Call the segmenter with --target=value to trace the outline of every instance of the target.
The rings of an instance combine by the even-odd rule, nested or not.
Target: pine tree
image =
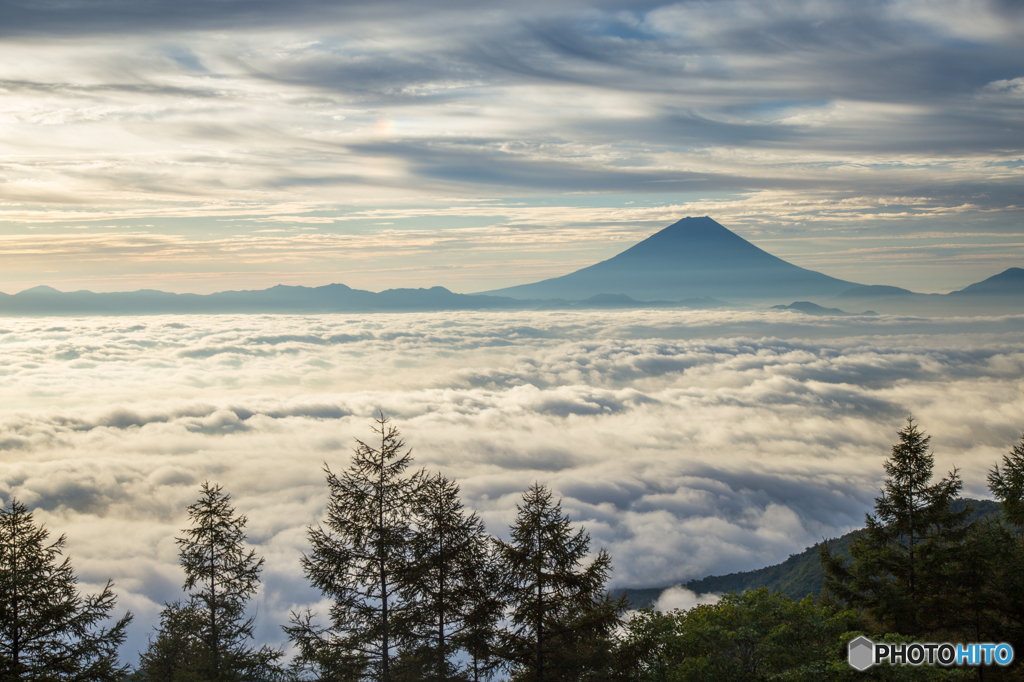
[[[991,569],[985,577],[986,593],[993,593],[1002,630],[987,641],[1007,641],[1018,651],[1024,651],[1024,435],[1021,440],[1003,459],[1003,467],[995,466],[989,474],[989,488],[995,498],[1000,499],[1004,521],[998,529],[1004,537],[997,539],[998,545],[987,554],[983,565]]]
[[[466,676],[474,682],[490,679],[501,667],[500,648],[501,623],[506,605],[501,588],[503,580],[499,558],[495,550],[495,543],[492,538],[482,561],[472,563],[465,579],[466,601],[467,607],[464,613],[465,628],[458,636],[459,646],[469,656],[469,669]]]
[[[412,607],[405,629],[410,639],[405,656],[417,662],[416,678],[431,682],[466,678],[453,658],[469,636],[475,640],[481,615],[480,580],[487,565],[491,540],[475,513],[467,514],[459,498],[459,486],[438,473],[426,481],[412,508],[416,524],[410,539],[411,562],[402,579],[402,596]]]
[[[188,604],[175,601],[162,609],[155,639],[151,639],[148,648],[140,654],[140,662],[135,676],[140,680],[155,682],[182,682],[198,678],[200,673],[195,669],[203,666],[205,647],[201,637],[203,623],[199,613]]]
[[[865,609],[886,631],[915,636],[941,628],[951,621],[949,594],[942,586],[943,565],[953,561],[967,530],[965,524],[970,508],[954,513],[949,506],[957,496],[963,484],[956,469],[943,479],[931,484],[935,459],[929,449],[930,440],[909,417],[906,426],[898,432],[899,442],[892,446],[892,454],[885,464],[886,480],[880,497],[876,498],[875,515],[867,514],[865,533],[851,544],[852,565],[848,567],[842,557],[832,557],[826,542],[821,548],[826,590],[851,605]]]
[[[393,663],[399,644],[409,638],[402,625],[410,622],[410,604],[403,600],[398,590],[409,563],[412,507],[425,481],[422,472],[406,475],[411,462],[411,450],[407,450],[398,430],[381,412],[372,429],[380,438],[379,448],[358,440],[349,468],[338,476],[324,465],[330,492],[325,521],[308,532],[312,552],[301,559],[304,573],[314,586],[333,600],[330,612],[331,626],[316,626],[312,612],[292,615],[291,624],[284,628],[298,648],[297,663],[315,671],[323,679],[366,679],[393,682]]]
[[[1005,641],[1007,636],[1004,614],[1007,605],[1021,602],[1020,594],[1021,580],[1015,574],[1019,573],[1019,565],[1015,566],[1015,545],[1012,533],[999,519],[986,519],[970,523],[962,541],[948,554],[949,558],[939,567],[944,596],[950,601],[949,617],[943,634],[945,639],[976,642]]]
[[[199,679],[209,682],[229,682],[277,675],[276,660],[283,654],[268,647],[254,648],[247,643],[253,636],[254,617],[245,617],[247,604],[257,591],[263,559],[256,557],[255,550],[244,547],[246,517],[235,513],[230,497],[220,485],[203,482],[199,500],[188,507],[188,514],[192,524],[178,540],[180,560],[186,576],[183,589],[189,594],[188,604],[173,603],[164,609],[156,638],[141,659],[140,671],[147,680],[186,680]]]
[[[127,669],[118,663],[117,650],[123,641],[132,615],[128,613],[107,628],[102,626],[115,606],[116,599],[109,581],[99,594],[84,596],[77,591],[77,579],[68,557],[61,559],[66,540],[64,535],[48,545],[49,531],[36,525],[32,515],[24,505],[13,499],[0,512],[0,680],[31,680],[97,682],[120,679]]]
[[[625,599],[613,600],[606,594],[605,585],[611,566],[610,556],[603,549],[587,567],[582,565],[589,552],[590,536],[581,529],[573,534],[570,521],[546,487],[535,484],[525,492],[508,542],[499,542],[502,570],[506,578],[505,587],[511,613],[512,626],[506,637],[506,655],[510,664],[537,681],[584,679],[611,649],[610,636],[620,621],[619,615],[625,608]]]
[[[1003,456],[1003,469],[996,465],[989,474],[988,478],[990,491],[1001,503],[1004,518],[1024,532],[1024,434],[1020,443],[1014,446],[1009,454]]]

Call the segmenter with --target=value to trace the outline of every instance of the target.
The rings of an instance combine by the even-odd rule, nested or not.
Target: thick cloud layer
[[[368,420],[379,409],[394,418],[413,450],[417,464],[458,478],[467,504],[478,511],[494,534],[505,535],[521,491],[537,480],[562,496],[564,508],[613,554],[616,586],[656,586],[774,563],[820,539],[860,526],[882,478],[882,463],[903,419],[912,413],[933,437],[939,471],[961,466],[968,495],[985,496],[985,473],[1024,429],[1024,319],[813,318],[787,312],[645,311],[293,316],[209,316],[3,320],[0,344],[5,359],[0,387],[0,499],[20,498],[56,533],[67,532],[75,566],[90,585],[114,578],[122,604],[139,614],[130,647],[142,646],[161,604],[181,594],[175,537],[186,523],[185,510],[204,479],[222,483],[249,519],[249,539],[268,560],[259,608],[260,640],[277,642],[289,609],[318,601],[298,569],[307,526],[318,519],[327,495],[321,466],[345,468],[354,438],[369,438]]]

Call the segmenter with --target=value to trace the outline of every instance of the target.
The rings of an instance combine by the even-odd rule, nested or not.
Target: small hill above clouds
[[[708,297],[733,301],[756,301],[835,296],[858,285],[791,264],[762,250],[708,217],[686,217],[610,259],[561,277],[484,293],[523,299],[561,298],[578,302],[599,294],[616,293],[640,300],[675,300]]]
[[[877,316],[876,312],[870,310],[858,313],[852,313],[844,311],[838,308],[827,308],[808,301],[798,301],[788,305],[778,305],[772,306],[772,309],[781,310],[789,310],[811,315],[828,316]]]

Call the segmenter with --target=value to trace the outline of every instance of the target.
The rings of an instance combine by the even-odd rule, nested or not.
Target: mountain
[[[853,298],[857,299],[898,296],[915,296],[919,295],[909,290],[893,286],[879,285],[866,285],[854,287],[845,291],[838,295],[837,298]]]
[[[426,289],[391,289],[378,293],[350,288],[341,283],[318,287],[286,286],[280,285],[264,290],[228,291],[205,295],[168,293],[152,290],[141,290],[133,292],[97,293],[88,291],[62,292],[47,286],[34,287],[14,295],[0,296],[0,314],[17,315],[49,315],[207,313],[300,313],[433,310],[465,310],[522,308],[536,303],[501,297],[457,294],[442,287]]]
[[[1009,268],[1003,272],[948,294],[923,294],[896,287],[876,285],[854,287],[840,294],[832,300],[846,307],[856,305],[891,314],[909,314],[917,316],[934,316],[962,315],[973,316],[1019,314],[1024,310],[1024,268]]]
[[[783,310],[790,310],[810,315],[829,316],[873,316],[878,314],[873,311],[866,311],[859,313],[850,313],[837,308],[827,308],[808,301],[797,301],[788,305],[778,305],[772,306],[772,309]]]
[[[675,300],[704,297],[735,301],[788,299],[835,296],[858,285],[793,265],[758,248],[708,217],[686,217],[610,259],[560,277],[483,293],[523,299],[559,298],[578,301],[600,294],[618,294],[641,300]]]
[[[816,595],[821,591],[823,578],[819,555],[821,544],[817,543],[800,553],[792,555],[782,563],[755,570],[691,580],[681,586],[698,594],[713,593],[739,592],[766,586],[772,591],[779,591],[793,599],[801,599],[808,595]],[[991,517],[1000,514],[1000,504],[994,500],[956,499],[951,506],[955,512],[970,506],[973,510],[967,521]],[[616,594],[626,593],[634,608],[653,605],[667,587],[617,590]],[[862,528],[828,541],[831,553],[849,557],[849,546],[856,537],[863,533]]]
[[[951,292],[950,296],[977,296],[982,295],[987,296],[1024,295],[1024,268],[1009,268],[1003,272],[977,283],[970,285],[962,290]]]
[[[207,295],[170,293],[153,290],[114,293],[62,292],[48,286],[38,286],[13,295],[0,293],[0,315],[77,315],[374,312],[517,309],[711,308],[732,304],[798,301],[786,307],[811,314],[845,314],[837,307],[822,306],[822,302],[833,301],[847,310],[854,306],[893,314],[928,315],[995,315],[1020,314],[1024,309],[1024,269],[1014,268],[950,294],[920,294],[899,287],[855,284],[791,264],[760,249],[708,217],[686,217],[610,259],[557,278],[478,294],[458,294],[439,286],[426,289],[390,289],[379,293],[351,288],[341,283],[312,287],[278,285],[264,290],[226,291]]]

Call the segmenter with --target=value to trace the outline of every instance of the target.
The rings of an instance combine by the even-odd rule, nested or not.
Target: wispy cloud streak
[[[596,194],[610,213],[634,204],[723,204],[716,218],[760,230],[789,230],[822,240],[855,226],[869,236],[901,233],[903,222],[925,220],[934,229],[1016,230],[1021,202],[1022,14],[1002,2],[785,2],[647,3],[581,2],[488,8],[460,3],[233,3],[97,3],[81,0],[61,4],[5,2],[0,87],[0,193],[8,234],[47,224],[151,216],[165,234],[205,237],[218,217],[299,216],[298,206],[324,220],[382,207],[471,214],[496,197],[523,202],[541,214],[553,204],[580,209],[580,222],[593,212]],[[613,218],[619,228],[641,232],[647,224],[624,211]],[[1020,260],[1021,250],[988,243],[986,253]],[[193,262],[195,271],[227,269],[224,258]],[[509,247],[487,265],[535,255]],[[420,215],[395,230],[439,227]],[[250,235],[252,226],[233,223],[230,237]],[[46,261],[48,269],[68,263],[59,253]],[[467,290],[492,286],[473,275]],[[558,251],[575,263],[580,251]]]

